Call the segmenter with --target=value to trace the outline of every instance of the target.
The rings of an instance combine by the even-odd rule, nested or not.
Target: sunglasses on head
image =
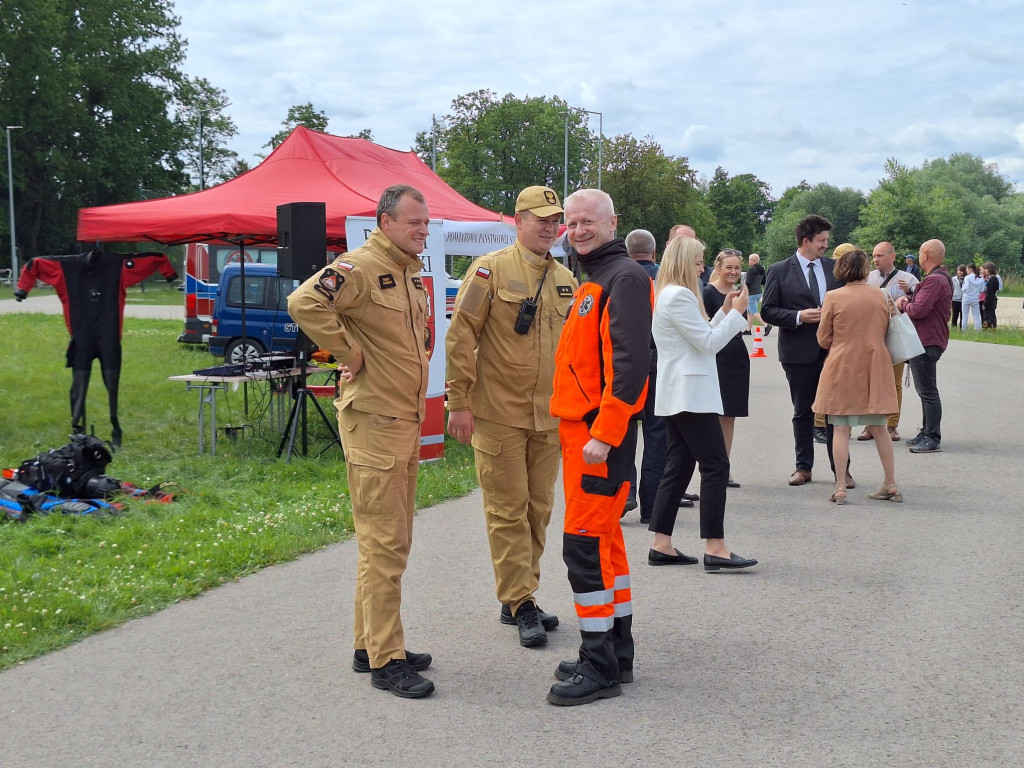
[[[738,250],[734,249],[722,249],[722,253],[729,255],[742,256],[742,252]]]

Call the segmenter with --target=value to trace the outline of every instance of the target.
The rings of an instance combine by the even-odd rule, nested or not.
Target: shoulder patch
[[[345,281],[345,277],[329,267],[323,270],[317,284],[333,296]]]
[[[479,267],[476,271],[476,276],[480,277],[485,280],[490,278],[491,270],[484,267]]]
[[[588,294],[584,298],[579,307],[578,314],[581,317],[586,316],[593,309],[594,303],[593,296]]]
[[[354,265],[350,263],[343,261],[337,261],[335,265],[336,266],[347,271],[350,271],[354,269]]]
[[[388,289],[396,287],[397,284],[393,275],[391,273],[379,275],[378,278],[381,289]]]
[[[571,297],[573,294],[573,290],[571,286],[565,285],[558,285],[557,288],[557,292],[560,297]]]

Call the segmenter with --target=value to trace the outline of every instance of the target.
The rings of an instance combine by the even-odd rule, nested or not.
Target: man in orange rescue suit
[[[632,611],[629,570],[619,520],[624,510],[635,453],[637,415],[642,411],[646,396],[650,354],[653,284],[643,267],[629,258],[623,240],[615,237],[617,219],[611,198],[601,190],[583,189],[565,199],[567,234],[588,277],[575,294],[557,349],[551,411],[559,418],[566,508],[562,549],[583,638],[577,660],[560,662],[554,674],[561,682],[552,686],[546,699],[556,705],[574,705],[620,695],[620,683],[633,681]]]
[[[478,480],[483,491],[484,510],[502,623],[518,625],[520,645],[533,648],[547,643],[547,631],[556,628],[559,618],[541,611],[535,598],[558,470],[558,420],[550,414],[555,349],[577,283],[570,271],[553,259],[548,251],[557,238],[562,211],[555,191],[539,185],[522,190],[515,205],[516,241],[512,246],[474,260],[459,291],[446,339],[448,432],[462,443],[473,442]]]
[[[401,614],[401,583],[411,544],[420,443],[420,429],[424,416],[429,364],[425,347],[427,299],[420,273],[430,217],[423,194],[410,186],[394,186],[384,190],[377,207],[377,226],[362,246],[347,253],[302,284],[288,299],[288,312],[312,341],[332,353],[339,363],[339,396],[335,403],[345,455],[358,553],[354,618],[354,670],[371,673],[371,685],[405,698],[420,698],[434,692],[434,684],[418,674],[432,663],[430,655],[406,652]]]

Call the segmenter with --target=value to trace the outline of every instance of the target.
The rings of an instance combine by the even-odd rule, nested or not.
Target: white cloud
[[[693,161],[697,163],[716,163],[722,158],[723,152],[722,137],[706,125],[691,125],[684,131],[681,144],[683,152]]]

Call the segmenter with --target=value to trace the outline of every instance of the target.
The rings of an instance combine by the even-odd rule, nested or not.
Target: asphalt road
[[[29,295],[22,303],[12,299],[0,299],[0,314],[20,313],[62,314],[62,307],[56,294],[44,287]],[[125,316],[152,319],[184,319],[184,305],[170,305],[166,306],[127,304],[125,310]],[[1000,297],[997,311],[999,324],[1024,326],[1024,310],[1021,299],[1016,297]]]
[[[51,290],[39,289],[20,302],[14,299],[0,299],[0,314],[20,313],[63,314],[62,305],[56,294]],[[183,303],[179,305],[149,305],[125,304],[125,317],[130,317],[152,319],[184,320],[184,307]],[[1,295],[8,295],[6,289]]]
[[[373,688],[349,667],[356,543],[345,542],[233,583],[0,674],[0,767],[46,767],[289,766],[680,765],[820,766],[1019,766],[1024,750],[1024,567],[1022,558],[1020,383],[1024,378],[1024,349],[954,341],[938,366],[944,409],[942,453],[917,456],[897,447],[897,476],[907,500],[902,504],[866,500],[882,479],[873,443],[852,443],[852,472],[859,485],[842,509],[825,501],[831,487],[824,447],[819,445],[814,483],[794,489],[785,484],[793,465],[788,392],[771,335],[765,344],[769,358],[752,360],[752,415],[737,424],[733,464],[742,488],[730,491],[725,533],[732,549],[762,562],[748,573],[706,574],[697,566],[651,568],[645,562],[651,536],[630,512],[623,527],[633,570],[637,679],[617,698],[569,709],[550,706],[544,699],[557,661],[574,657],[579,641],[560,552],[561,502],[556,506],[540,593],[541,605],[563,621],[543,649],[521,649],[514,627],[500,626],[478,493],[421,511],[404,589],[409,648],[434,654],[435,696],[407,701]],[[674,543],[689,555],[701,551],[694,510],[681,510]],[[920,404],[910,388],[900,430],[910,436],[920,421]]]

